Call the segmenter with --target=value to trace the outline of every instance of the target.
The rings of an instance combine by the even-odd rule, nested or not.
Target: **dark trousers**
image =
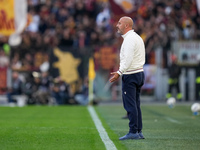
[[[173,87],[177,90],[177,93],[180,93],[179,83],[179,79],[177,78],[170,78],[168,79],[172,81],[170,82],[169,83],[169,87],[168,92],[171,93],[172,93]]]
[[[133,133],[140,132],[142,129],[142,115],[140,105],[140,96],[141,88],[144,83],[144,75],[143,71],[138,73],[127,75],[123,75],[122,78],[122,93],[123,103],[124,107],[127,112],[129,120],[129,132]]]

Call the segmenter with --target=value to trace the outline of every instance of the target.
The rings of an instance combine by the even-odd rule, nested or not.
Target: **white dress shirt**
[[[138,72],[142,72],[143,70],[143,66],[145,63],[145,48],[144,43],[142,39],[134,30],[130,30],[125,34],[121,36],[124,38],[123,42],[121,46],[120,53],[120,66],[118,71],[116,72],[120,75],[125,74],[133,74]]]

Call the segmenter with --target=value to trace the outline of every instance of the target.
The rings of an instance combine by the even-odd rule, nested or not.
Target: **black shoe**
[[[124,136],[119,138],[119,140],[123,140],[134,139],[140,139],[140,137],[138,133],[129,133]]]
[[[140,139],[145,139],[142,132],[141,131],[137,134],[139,134]]]

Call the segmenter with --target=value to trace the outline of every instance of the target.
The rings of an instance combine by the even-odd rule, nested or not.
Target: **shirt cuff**
[[[123,73],[119,70],[116,72],[121,76]]]

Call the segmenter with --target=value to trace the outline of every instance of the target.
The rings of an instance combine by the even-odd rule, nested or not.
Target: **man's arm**
[[[134,39],[132,39],[129,37],[128,39],[124,39],[123,45],[123,49],[122,54],[123,52],[122,56],[123,55],[121,59],[120,57],[120,65],[118,74],[121,75],[128,70],[128,69],[131,65],[133,60],[134,55],[135,43]]]

